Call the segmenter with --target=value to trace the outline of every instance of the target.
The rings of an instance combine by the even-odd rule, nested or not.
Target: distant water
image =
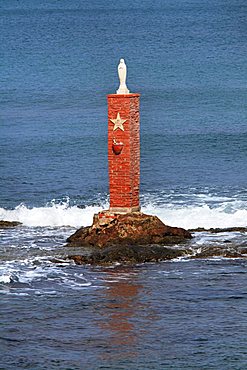
[[[115,92],[118,87],[117,65],[120,58],[124,57],[128,67],[127,85],[132,92],[141,92],[141,195],[142,211],[159,216],[165,223],[186,228],[247,226],[247,130],[246,81],[247,47],[246,39],[247,5],[244,0],[121,0],[61,1],[0,0],[0,52],[1,58],[0,93],[0,219],[20,221],[24,225],[15,229],[0,230],[0,309],[1,321],[0,346],[0,369],[9,369],[243,369],[247,368],[246,333],[246,279],[247,263],[245,259],[212,258],[207,260],[184,259],[132,267],[114,266],[107,268],[94,268],[72,265],[65,258],[69,251],[64,246],[66,237],[82,225],[91,225],[93,214],[108,206],[107,141],[107,94]],[[191,242],[191,248],[232,244],[246,246],[246,233],[222,233],[215,235],[198,231]]]

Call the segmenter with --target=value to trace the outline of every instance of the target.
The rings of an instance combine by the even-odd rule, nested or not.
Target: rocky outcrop
[[[10,228],[15,227],[21,225],[21,223],[16,221],[8,221],[0,220],[0,229]]]
[[[201,228],[189,229],[189,232],[202,232],[215,233],[219,233],[228,232],[226,233],[233,232],[239,232],[243,233],[247,232],[247,227],[231,227],[227,228],[209,228],[211,229]]]
[[[151,216],[138,212],[123,214],[113,214],[105,211],[94,216],[94,218],[92,226],[86,227],[82,227],[67,239],[69,245],[79,247],[86,247],[91,246],[101,248],[105,248],[110,246],[143,245],[154,245],[152,244],[173,245],[182,242],[192,237],[189,232],[181,228],[167,226],[156,216]]]
[[[234,258],[246,258],[246,248],[241,248],[237,246],[221,247],[223,246],[203,246],[190,257],[193,259],[207,259],[213,257]]]
[[[102,249],[96,248],[86,248],[80,251],[77,249],[78,254],[70,255],[68,258],[72,260],[77,264],[106,265],[112,265],[115,263],[119,263],[125,265],[149,262],[157,262],[174,259],[180,257],[188,259],[209,259],[217,257],[218,258],[247,258],[247,246],[245,243],[241,245],[236,245],[232,243],[228,246],[220,245],[212,246],[200,246],[200,248],[193,246],[189,243],[181,246],[165,247],[156,245],[140,246],[136,245],[128,246],[113,246]],[[59,263],[59,260],[54,262]]]
[[[73,255],[68,258],[72,260],[77,264],[81,264],[104,265],[117,263],[124,264],[137,264],[147,262],[158,262],[166,260],[169,260],[186,255],[186,250],[170,247],[166,247],[155,245],[144,246],[134,245],[130,246],[127,245],[123,246],[113,246],[102,249],[94,250],[89,254],[79,255]]]
[[[76,264],[111,265],[115,263],[126,264],[132,264],[148,262],[157,262],[174,259],[180,257],[194,259],[205,259],[217,257],[222,258],[247,258],[247,249],[246,240],[242,239],[236,242],[233,240],[223,240],[221,245],[197,245],[190,242],[191,234],[184,229],[166,226],[159,218],[141,213],[117,214],[111,214],[107,211],[94,216],[93,226],[80,228],[79,230],[68,238],[68,245],[75,248],[69,248],[69,259],[73,260]],[[204,232],[236,232],[246,233],[246,228],[230,228],[226,229],[213,229],[207,230],[203,229]],[[200,232],[202,229],[196,229],[195,232]]]

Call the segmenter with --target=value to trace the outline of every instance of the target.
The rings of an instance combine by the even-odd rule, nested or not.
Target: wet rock
[[[227,228],[209,228],[211,229],[200,228],[190,229],[187,231],[192,232],[203,232],[216,233],[233,232],[240,232],[242,233],[247,232],[247,227],[231,227]]]
[[[16,221],[8,221],[0,220],[0,229],[10,228],[15,227],[21,225],[21,223]]]
[[[198,251],[193,255],[192,254],[191,258],[195,258],[206,259],[214,257],[237,258],[242,258],[244,253],[236,246],[231,246],[233,247],[226,248],[219,246],[204,246]]]
[[[92,226],[86,227],[82,227],[67,239],[68,246],[81,247],[86,247],[93,246],[99,248],[105,248],[111,246],[118,246],[151,245],[157,244],[168,245],[173,245],[183,242],[188,239],[192,238],[191,233],[181,228],[167,226],[156,216],[147,215],[140,212],[121,214],[113,214],[106,211],[95,215]]]
[[[239,249],[239,253],[240,251],[241,255],[243,255],[247,256],[247,246],[240,246]]]
[[[73,255],[68,258],[72,260],[77,264],[105,265],[110,264],[118,263],[125,264],[134,264],[148,262],[159,262],[164,260],[168,260],[183,256],[187,253],[185,250],[176,248],[168,247],[164,247],[156,245],[148,246],[143,246],[134,245],[130,246],[113,246],[102,249],[95,250],[89,255]]]

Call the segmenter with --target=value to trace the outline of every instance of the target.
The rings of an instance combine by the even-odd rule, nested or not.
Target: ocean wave
[[[42,207],[36,207],[30,208],[23,204],[18,205],[15,209],[11,210],[0,208],[0,219],[7,221],[16,221],[20,222],[24,225],[30,227],[45,227],[49,226],[53,227],[68,226],[77,227],[90,225],[92,223],[93,215],[103,209],[99,206],[92,206],[90,205],[84,208],[80,208],[77,206],[69,206],[69,200],[57,204],[53,201]]]
[[[157,215],[166,225],[182,227],[188,229],[200,227],[209,228],[247,227],[247,202],[236,199],[223,198],[219,202],[219,198],[213,202],[213,198],[204,198],[203,201],[201,196],[194,199],[194,205],[191,200],[189,206],[186,201],[179,203],[167,202],[166,198],[163,203],[161,198],[157,204],[153,199],[146,198],[142,208],[143,212],[148,214]],[[15,208],[11,210],[0,208],[0,219],[8,221],[19,221],[24,225],[30,227],[56,227],[69,226],[74,227],[87,226],[91,224],[93,219],[93,215],[104,209],[108,209],[109,205],[106,201],[100,205],[88,205],[83,208],[81,208],[76,205],[71,206],[69,199],[58,203],[54,200],[42,207],[38,207],[30,208],[22,203]]]
[[[230,212],[227,203],[225,206],[221,205],[217,207],[211,207],[206,204],[199,206],[191,206],[171,207],[171,205],[166,205],[157,207],[153,204],[150,204],[143,207],[142,211],[146,213],[156,215],[166,224],[173,226],[182,227],[186,229],[191,229],[201,227],[208,229],[209,228],[224,228],[237,226],[240,227],[246,227],[247,223],[247,210],[245,209],[232,208]]]

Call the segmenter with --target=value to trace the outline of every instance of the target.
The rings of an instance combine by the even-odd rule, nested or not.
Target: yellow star
[[[123,132],[124,130],[124,125],[123,127],[124,122],[128,121],[125,118],[125,120],[120,117],[120,113],[118,111],[117,116],[117,118],[115,119],[110,119],[110,120],[114,125],[113,131],[117,130],[118,128],[122,130]]]

